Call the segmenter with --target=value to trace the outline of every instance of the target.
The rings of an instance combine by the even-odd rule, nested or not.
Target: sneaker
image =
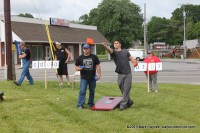
[[[64,85],[62,84],[64,83],[59,83],[60,86]]]
[[[156,93],[158,93],[158,90],[155,90]]]
[[[79,106],[78,109],[83,109],[83,107],[81,106]]]
[[[88,109],[91,109],[94,105],[90,106],[88,106]]]
[[[127,109],[129,107],[120,107],[119,109],[122,111],[123,110]]]
[[[131,100],[129,100],[127,104],[127,107],[130,107],[135,103]]]
[[[15,85],[20,86],[18,83],[19,82],[14,81],[13,82]]]

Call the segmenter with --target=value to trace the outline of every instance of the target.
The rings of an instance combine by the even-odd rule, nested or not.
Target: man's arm
[[[101,71],[100,64],[98,64],[97,66],[96,64],[97,75],[98,81],[100,79],[101,75]]]
[[[113,53],[113,49],[112,49],[108,46],[107,45],[105,42],[102,42],[101,44],[111,55]]]
[[[24,53],[20,55],[19,54],[19,59],[20,59],[24,58],[28,55]]]
[[[65,48],[65,52],[68,54],[67,59],[65,62],[66,64],[68,62],[71,56],[71,53],[69,52],[70,51]]]
[[[75,66],[75,70],[77,71],[81,71],[83,68],[78,67],[80,66]]]
[[[138,65],[138,61],[136,60],[131,56],[129,56],[129,60],[132,62],[134,67],[136,67]]]

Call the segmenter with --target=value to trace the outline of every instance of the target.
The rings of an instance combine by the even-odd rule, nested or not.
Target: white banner
[[[134,71],[146,71],[147,69],[147,63],[138,63],[138,66],[134,68]]]
[[[162,70],[162,62],[157,62],[159,63],[148,63],[148,67],[149,71],[155,71],[153,70],[160,71]],[[134,68],[134,71],[147,71],[147,63],[138,63],[138,66]]]

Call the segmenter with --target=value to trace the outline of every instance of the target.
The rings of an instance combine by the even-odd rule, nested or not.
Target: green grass
[[[0,102],[0,132],[3,133],[90,133],[88,132],[95,133],[114,133],[133,132],[138,133],[142,132],[147,133],[147,132],[170,133],[175,132],[180,133],[188,133],[186,132],[197,133],[200,129],[200,115],[199,111],[200,107],[199,100],[200,102],[200,85],[164,84],[159,84],[159,93],[152,92],[148,93],[146,87],[146,83],[134,83],[131,92],[131,97],[135,103],[132,107],[126,110],[122,111],[118,109],[111,111],[92,111],[87,109],[79,110],[76,107],[78,92],[78,82],[76,85],[76,89],[72,90],[71,88],[64,87],[60,90],[56,82],[48,82],[48,89],[44,89],[44,81],[38,81],[32,86],[25,82],[19,87],[15,86],[12,82],[4,81],[0,81],[0,91],[5,92],[5,101]],[[116,83],[98,83],[97,86],[95,96],[95,101],[96,101],[104,96],[121,96],[120,92]],[[162,128],[162,126],[196,126],[193,128]],[[145,129],[138,126],[159,126],[159,128],[151,128]],[[134,128],[127,128],[127,126],[131,126]]]
[[[99,59],[108,60],[108,55],[106,54],[102,55],[97,55]]]

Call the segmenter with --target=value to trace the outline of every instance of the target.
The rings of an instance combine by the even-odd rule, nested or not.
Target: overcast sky
[[[81,15],[87,14],[89,13],[91,9],[95,8],[103,1],[101,0],[10,0],[11,2],[11,15],[17,15],[21,13],[30,13],[35,16],[34,17],[46,19],[49,19],[49,17],[59,18],[66,19],[71,21],[74,20],[78,20]],[[153,16],[155,16],[169,18],[171,17],[171,13],[177,8],[180,8],[181,4],[186,4],[190,3],[191,4],[200,5],[200,0],[130,0],[134,3],[138,5],[142,10],[142,14],[144,7],[144,3],[146,3],[147,21],[148,20]],[[3,7],[4,3],[2,2],[5,0],[0,0],[0,14],[3,14]]]

